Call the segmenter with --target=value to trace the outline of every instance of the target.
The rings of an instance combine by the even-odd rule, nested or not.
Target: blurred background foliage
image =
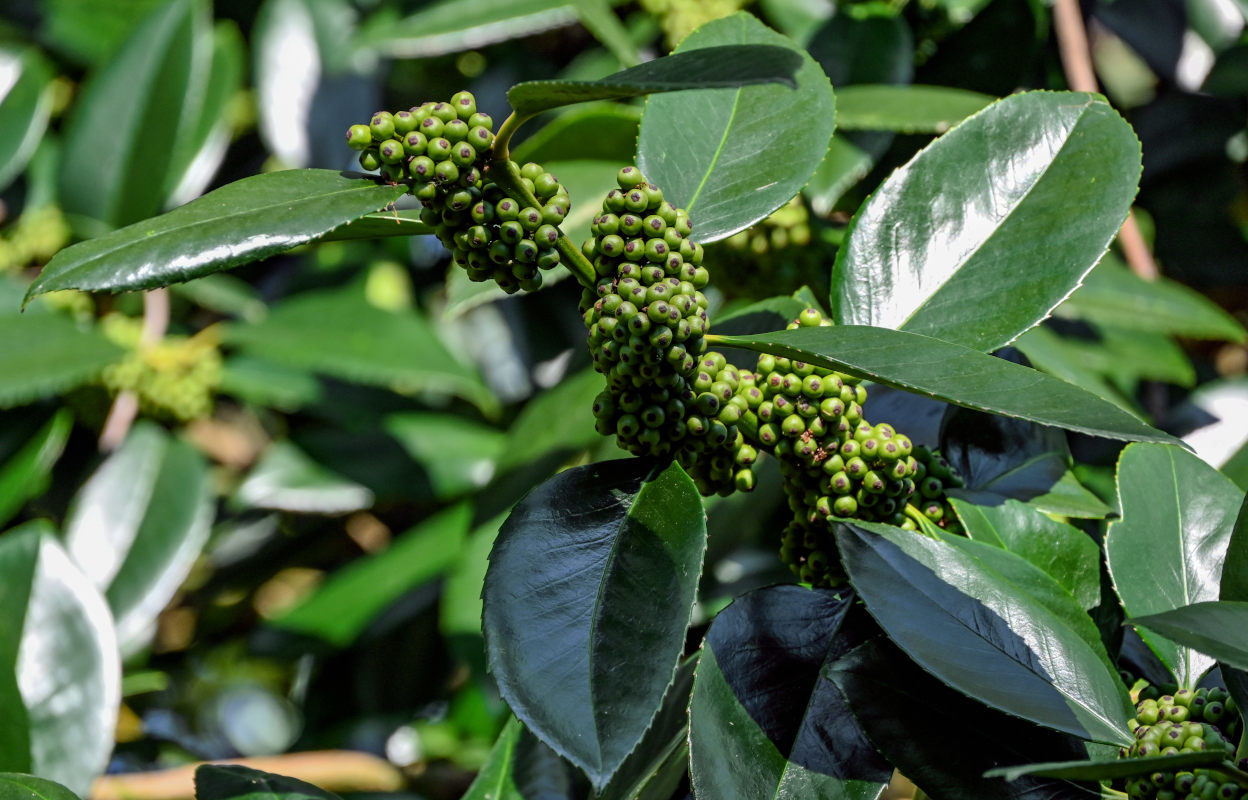
[[[91,746],[49,749],[24,763],[0,742],[0,769],[39,772],[84,793],[98,771],[121,775],[210,759],[349,749],[376,755],[354,787],[441,799],[461,796],[509,717],[484,668],[479,593],[489,547],[505,513],[528,489],[564,466],[617,456],[613,443],[595,435],[590,406],[601,380],[590,368],[573,280],[521,297],[467,282],[433,237],[407,236],[385,213],[328,241],[150,296],[53,293],[19,313],[23,291],[43,263],[64,246],[143,219],[260,170],[357,167],[341,136],[349,123],[469,88],[496,121],[505,118],[507,87],[543,77],[597,78],[666,51],[702,22],[745,8],[810,50],[838,88],[884,84],[956,87],[988,96],[961,109],[945,103],[893,114],[847,92],[838,99],[841,127],[810,186],[766,221],[710,247],[717,319],[760,298],[803,289],[822,299],[848,217],[890,171],[983,101],[1024,88],[1067,88],[1049,8],[1037,0],[896,0],[835,4],[826,0],[581,0],[355,0],[42,0],[0,8],[0,527],[0,598],[22,618],[55,601],[83,625],[27,625],[0,637],[0,659],[16,665],[18,689],[0,681],[0,718],[29,718],[30,740],[46,742],[67,719]],[[1031,362],[1187,437],[1203,457],[1248,488],[1248,357],[1242,324],[1248,317],[1248,6],[1238,0],[1094,0],[1083,4],[1098,78],[1143,141],[1144,171],[1136,212],[1164,277],[1145,282],[1112,252],[1049,321],[1014,344]],[[572,192],[568,233],[579,242],[618,167],[633,161],[641,103],[598,103],[543,116],[523,129],[514,157],[543,162]],[[791,578],[775,556],[783,502],[773,467],[753,494],[708,503],[712,536],[693,636],[737,593]],[[52,721],[21,707],[31,684],[16,650],[42,644],[63,661],[65,675],[99,685]],[[1111,503],[1115,445],[1076,438],[1077,473]],[[912,437],[934,441],[940,411],[896,396],[890,420],[913,415]],[[532,762],[567,783],[571,774],[547,751]],[[107,665],[116,646],[125,658],[119,677]]]

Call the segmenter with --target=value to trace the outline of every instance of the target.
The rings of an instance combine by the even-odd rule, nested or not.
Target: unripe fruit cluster
[[[1186,689],[1155,699],[1146,697],[1137,704],[1135,717],[1129,724],[1136,741],[1128,748],[1121,748],[1119,756],[1125,758],[1142,758],[1222,749],[1231,759],[1241,720],[1233,699],[1222,689]],[[1228,777],[1215,770],[1198,769],[1190,771],[1166,772],[1160,771],[1127,779],[1122,787],[1132,800],[1206,800],[1243,800],[1248,793]]]
[[[530,163],[520,169],[520,179],[541,207],[529,207],[511,198],[495,183],[483,177],[494,144],[493,122],[489,115],[478,111],[473,94],[462,90],[448,102],[427,102],[403,112],[378,111],[369,123],[350,126],[347,133],[347,145],[361,151],[360,165],[367,170],[379,170],[389,182],[410,184],[412,194],[422,201],[421,221],[433,227],[440,241],[452,252],[455,261],[475,281],[495,280],[507,293],[540,289],[543,269],[551,269],[560,262],[555,246],[559,234],[558,227],[571,207],[566,189],[539,165]]]
[[[213,408],[213,396],[222,378],[222,361],[213,330],[209,329],[193,337],[168,336],[153,344],[141,344],[142,321],[111,313],[101,321],[102,330],[109,339],[130,349],[123,360],[106,368],[101,376],[102,384],[112,392],[131,391],[138,396],[140,410],[149,416],[185,422],[210,416]]]
[[[638,170],[627,166],[616,176],[619,189],[610,191],[582,251],[593,265],[598,279],[595,288],[584,291],[581,305],[594,367],[607,378],[607,388],[595,400],[594,411],[600,433],[616,436],[619,446],[637,455],[676,458],[688,470],[703,494],[730,493],[734,487],[751,488],[753,476],[737,478],[754,461],[736,424],[748,403],[736,395],[752,384],[752,375],[733,369],[719,353],[706,353],[707,300],[701,291],[710,281],[702,262],[702,247],[688,238],[693,228],[687,214],[663,199],[662,190],[646,182]]]

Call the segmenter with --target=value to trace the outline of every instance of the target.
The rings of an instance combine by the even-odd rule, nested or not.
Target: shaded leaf
[[[644,459],[606,462],[567,470],[535,489],[516,506],[495,542],[483,591],[486,644],[491,669],[508,704],[533,732],[586,772],[597,788],[605,786],[650,725],[679,662],[701,565],[706,533],[702,504],[691,480],[674,464],[661,471]]]
[[[22,171],[32,156],[47,127],[52,109],[53,96],[51,92],[52,69],[46,59],[35,48],[0,47],[0,71],[5,77],[0,84],[0,117],[6,121],[0,132],[0,190],[6,188]]]
[[[392,202],[405,193],[407,187],[382,185],[358,174],[321,170],[289,170],[256,175],[233,182],[170,212],[75,245],[57,253],[30,286],[26,297],[60,289],[124,291],[162,287],[272,256],[318,238],[340,226],[364,216]]]
[[[502,731],[491,750],[489,759],[461,800],[568,800],[572,799],[573,768],[537,738],[513,716]]]
[[[690,710],[691,776],[699,797],[818,796],[832,798],[872,798],[878,795],[893,771],[865,738],[836,687],[820,678],[822,669],[878,630],[855,603],[854,593],[810,589],[789,584],[743,594],[715,618],[704,642]]]
[[[78,800],[77,795],[58,783],[42,778],[26,774],[0,773],[0,800]]]
[[[0,408],[16,406],[47,396],[70,390],[95,379],[110,364],[120,359],[124,351],[93,329],[83,330],[65,316],[49,314],[0,315],[0,340],[6,344],[0,352]]]
[[[376,14],[363,25],[357,35],[357,46],[404,58],[427,57],[481,47],[498,42],[526,36],[575,23],[578,18],[574,4],[567,0],[443,0],[428,5],[401,19],[395,19],[391,14]]]
[[[440,499],[452,498],[484,487],[495,474],[496,464],[505,451],[507,434],[495,429],[455,415],[426,412],[404,412],[386,415],[382,425],[403,447],[425,472],[435,496]]]
[[[510,150],[512,159],[520,163],[531,161],[544,164],[551,161],[615,161],[625,164],[631,161],[635,151],[641,113],[639,108],[615,103],[595,103],[566,110]],[[614,182],[614,170],[610,177]]]
[[[305,513],[342,514],[372,506],[373,494],[369,489],[334,472],[314,461],[289,441],[277,441],[271,445],[235,492],[234,501],[242,506]]]
[[[832,136],[827,153],[803,190],[803,194],[808,199],[815,214],[825,218],[835,210],[836,204],[846,191],[868,175],[875,164],[875,155],[846,135],[839,133]]]
[[[408,592],[438,577],[458,558],[470,522],[471,510],[467,505],[458,505],[429,518],[401,534],[383,551],[365,556],[349,563],[333,573],[300,603],[270,622],[276,627],[316,637],[338,647],[349,646],[379,614]]]
[[[838,127],[843,130],[887,130],[910,134],[921,133],[941,134],[965,118],[978,112],[996,99],[991,96],[952,87],[932,86],[853,85],[837,87],[838,113]]]
[[[1248,601],[1248,495],[1246,495],[1238,513],[1229,541],[1220,583],[1219,599],[1230,601]]]
[[[1198,651],[1234,668],[1248,671],[1248,602],[1223,600],[1200,602],[1156,614],[1128,618],[1130,624],[1147,628],[1175,642]]]
[[[1128,616],[1148,616],[1218,598],[1223,560],[1244,493],[1197,457],[1175,447],[1137,444],[1126,447],[1119,458],[1117,477],[1121,519],[1110,524],[1104,543],[1111,578]],[[1213,660],[1146,630],[1140,635],[1184,687],[1193,688],[1201,675],[1213,665]]]
[[[768,85],[652,96],[647,100],[638,142],[638,166],[647,179],[661,187],[667,199],[688,211],[694,223],[694,238],[704,244],[727,237],[774,212],[801,189],[826,150],[834,128],[835,102],[830,82],[810,56],[748,14],[743,12],[707,23],[683,40],[672,58],[681,57],[699,63],[711,48],[750,45],[769,46],[784,53],[784,61],[796,70],[796,89],[790,90]]]
[[[196,800],[337,800],[339,796],[294,778],[264,772],[239,765],[225,765],[203,764],[195,769],[195,790]]]
[[[77,568],[45,524],[28,524],[0,536],[0,594],[7,617],[18,624],[4,626],[11,635],[0,641],[0,663],[13,667],[25,714],[5,708],[5,727],[25,722],[29,771],[62,784],[72,791],[85,796],[94,777],[103,771],[113,746],[113,734],[120,697],[120,662],[111,619],[104,599]],[[22,754],[0,751],[0,762],[6,766]],[[4,652],[15,634],[17,639],[16,655]],[[12,731],[0,738],[5,745],[15,742]],[[0,701],[12,701],[5,691],[0,688]]]
[[[340,290],[333,289],[304,293],[273,307],[264,319],[252,325],[236,325],[227,330],[226,339],[246,353],[297,368],[308,369],[346,381],[379,386],[404,393],[454,394],[474,402],[478,407],[493,411],[497,402],[473,369],[459,362],[443,344],[425,318],[414,309],[402,312],[387,311],[368,304],[359,285]]]
[[[170,437],[155,423],[141,422],[132,429],[121,447],[99,467],[75,497],[65,528],[65,549],[96,587],[105,593],[114,617],[121,651],[128,656],[145,645],[153,632],[156,618],[174,595],[206,544],[214,514],[214,495],[206,462],[189,443]]]
[[[698,656],[693,655],[683,661],[666,693],[654,720],[637,747],[624,762],[610,784],[599,793],[596,800],[670,800],[688,770],[688,752],[689,706]]]
[[[1118,231],[1136,192],[1141,167],[1139,144],[1129,125],[1100,97],[1088,94],[1025,92],[999,100],[932,143],[882,184],[853,219],[844,246],[838,251],[832,286],[833,318],[839,323],[906,329],[988,352],[1005,345],[1046,317],[1097,263]]]
[[[66,212],[88,216],[114,227],[135,223],[160,211],[167,198],[166,180],[177,167],[175,152],[198,120],[193,118],[207,77],[202,56],[209,56],[212,47],[207,7],[197,0],[171,0],[158,7],[137,26],[116,54],[88,80],[69,120],[61,160],[59,198]]]
[[[592,369],[586,369],[566,378],[554,387],[538,394],[526,404],[509,428],[498,466],[500,473],[535,461],[554,452],[571,452],[588,447],[602,439],[595,429],[592,405],[598,394],[604,390],[604,378]]]
[[[896,768],[919,785],[934,800],[1066,800],[1095,794],[1096,787],[1030,776],[1012,784],[984,778],[983,773],[993,767],[1016,764],[1027,759],[1071,759],[1085,756],[1081,740],[1033,724],[986,706],[948,687],[913,662],[895,645],[882,635],[860,646],[831,665],[824,673],[845,694],[853,713],[870,738]]]
[[[1001,777],[1010,782],[1029,775],[1087,780],[1107,780],[1161,772],[1190,771],[1198,767],[1205,767],[1225,761],[1226,756],[1215,751],[1202,751],[1150,757],[1146,759],[1134,758],[1092,761],[1088,760],[1063,762],[1036,763],[988,770],[987,775],[991,777]]]
[[[1064,618],[1084,614],[1070,598],[1068,614],[1059,615],[1052,610],[1059,598],[1050,597],[1041,602],[1021,590],[1014,578],[955,546],[887,526],[863,523],[837,527],[837,539],[850,579],[881,626],[908,655],[947,684],[991,706],[1061,732],[1091,740],[1127,745],[1132,741],[1126,725],[1133,712],[1127,692],[1102,652],[1095,650]],[[992,548],[985,548],[1015,562],[1015,570],[1035,569],[1020,557]]]
[[[29,440],[0,467],[0,528],[9,521],[27,501],[34,498],[46,490],[53,467],[63,451],[73,425],[73,417],[68,408],[61,408]]]
[[[956,344],[905,332],[865,326],[838,325],[829,327],[800,329],[750,337],[711,337],[709,344],[777,354],[871,379],[876,382],[940,399],[954,404],[1113,439],[1170,442],[1177,441],[1096,396],[1063,381]]]

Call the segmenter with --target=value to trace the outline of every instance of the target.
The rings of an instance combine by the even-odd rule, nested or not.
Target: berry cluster
[[[809,285],[816,294],[826,295],[828,290],[826,279],[828,272],[823,266],[832,256],[813,230],[809,212],[800,194],[765,219],[711,247],[712,255],[725,292],[745,298],[793,293],[804,285]]]
[[[717,353],[706,353],[707,300],[701,291],[709,281],[701,246],[688,238],[693,229],[687,214],[664,200],[661,189],[646,182],[636,167],[626,167],[617,174],[619,189],[610,191],[582,251],[593,265],[598,279],[595,288],[584,290],[581,306],[595,369],[607,377],[607,387],[593,404],[599,432],[616,436],[619,446],[637,455],[676,458],[687,468],[704,495],[752,487],[752,477],[737,477],[758,455],[746,446],[736,423],[749,405],[743,395],[753,382],[753,376],[734,369]]]
[[[558,227],[571,207],[566,189],[538,164],[530,163],[519,169],[521,183],[538,204],[530,207],[510,197],[498,184],[485,177],[494,139],[490,115],[477,111],[474,95],[462,90],[448,102],[427,102],[408,111],[376,113],[368,125],[358,124],[348,128],[347,143],[361,152],[360,163],[367,170],[379,169],[390,182],[411,184],[411,191],[422,203],[421,221],[430,226],[472,281],[494,280],[505,292],[532,291],[542,286],[541,270],[550,270],[561,261],[555,245],[559,237]]]
[[[101,321],[102,331],[111,340],[129,349],[123,360],[106,368],[102,375],[102,382],[111,392],[132,391],[138,396],[140,410],[151,416],[185,422],[210,416],[213,406],[213,395],[222,378],[222,361],[216,339],[216,329],[210,328],[193,337],[167,336],[155,344],[146,345],[141,342],[142,321],[111,313]]]
[[[1129,723],[1136,740],[1130,747],[1120,750],[1120,757],[1140,758],[1217,749],[1226,751],[1229,759],[1233,751],[1232,742],[1237,741],[1241,722],[1234,700],[1222,689],[1179,690],[1172,695],[1141,699],[1136,708],[1137,716]],[[1192,771],[1158,772],[1125,780],[1124,791],[1133,800],[1244,800],[1248,792],[1217,770],[1198,769]]]

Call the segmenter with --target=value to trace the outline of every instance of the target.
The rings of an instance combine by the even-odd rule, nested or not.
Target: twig
[[[1077,91],[1094,93],[1099,91],[1085,26],[1078,0],[1054,0],[1054,26],[1064,72],[1070,87]],[[1128,265],[1136,275],[1146,280],[1156,280],[1159,275],[1159,270],[1132,214],[1128,213],[1119,235],[1119,242]]]
[[[137,416],[139,404],[137,394],[131,390],[124,390],[117,395],[109,412],[100,435],[98,446],[102,452],[110,452],[118,448],[124,441]],[[168,327],[170,316],[170,310],[168,290],[163,288],[146,292],[143,297],[144,301],[143,327],[140,339],[140,348],[148,347],[160,341]]]

